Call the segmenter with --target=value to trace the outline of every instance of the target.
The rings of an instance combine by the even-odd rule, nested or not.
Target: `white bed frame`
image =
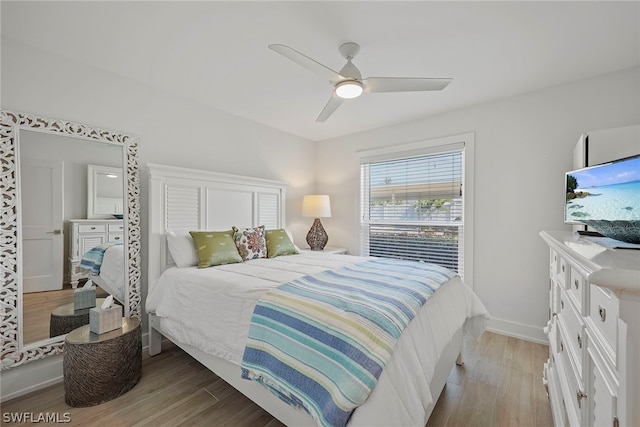
[[[284,228],[285,220],[286,184],[282,182],[152,164],[147,164],[150,179],[149,192],[149,261],[148,282],[150,291],[165,269],[172,265],[166,242],[166,230],[185,231],[199,229],[220,230],[229,229],[232,224],[242,227],[252,227],[264,224],[268,228]],[[239,366],[224,359],[213,356],[182,342],[164,331],[161,317],[149,314],[149,355],[160,354],[162,337],[166,337],[224,380],[287,426],[314,426],[315,422],[309,415],[288,405],[256,382],[241,379]],[[460,357],[462,348],[462,332],[460,328],[446,348],[438,362],[430,388],[434,401],[427,410],[425,420],[429,416],[445,384],[454,363],[462,364]]]

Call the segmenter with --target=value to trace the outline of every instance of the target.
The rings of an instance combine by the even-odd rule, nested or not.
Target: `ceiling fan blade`
[[[295,50],[285,45],[279,44],[273,44],[268,46],[269,48],[282,55],[312,72],[321,76],[332,82],[344,80],[345,78],[335,71],[318,62]]]
[[[366,86],[365,91],[370,93],[381,92],[394,92],[417,91],[425,91],[442,90],[453,80],[449,78],[408,78],[400,77],[396,78],[392,77],[371,77],[362,80]]]
[[[316,122],[323,122],[327,120],[333,113],[344,101],[343,99],[337,96],[334,91],[332,96],[316,120]]]

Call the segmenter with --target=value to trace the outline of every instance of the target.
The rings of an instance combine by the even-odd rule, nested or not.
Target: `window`
[[[360,237],[361,255],[366,255],[431,262],[451,269],[463,276],[465,272],[465,234],[465,205],[467,192],[465,180],[465,142],[441,144],[430,142],[412,145],[410,150],[388,150],[384,153],[366,152],[361,158],[361,232]]]

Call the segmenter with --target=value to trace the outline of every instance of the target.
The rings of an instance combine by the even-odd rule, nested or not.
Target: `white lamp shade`
[[[302,216],[307,217],[319,218],[326,217],[331,217],[331,213],[330,200],[328,195],[305,195],[303,199],[302,210]]]

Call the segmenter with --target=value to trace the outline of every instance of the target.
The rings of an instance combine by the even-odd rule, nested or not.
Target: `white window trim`
[[[467,133],[396,145],[357,151],[358,156],[360,160],[360,164],[378,161],[397,159],[450,151],[464,146],[463,156],[464,168],[463,195],[464,199],[463,218],[464,223],[463,232],[463,262],[464,280],[467,285],[474,288],[474,262],[473,258],[474,248],[474,208],[475,204],[474,197],[474,157],[475,134],[472,132]],[[359,194],[359,200],[362,200],[362,194]],[[358,225],[362,220],[358,219]],[[356,215],[361,211],[358,209]]]

